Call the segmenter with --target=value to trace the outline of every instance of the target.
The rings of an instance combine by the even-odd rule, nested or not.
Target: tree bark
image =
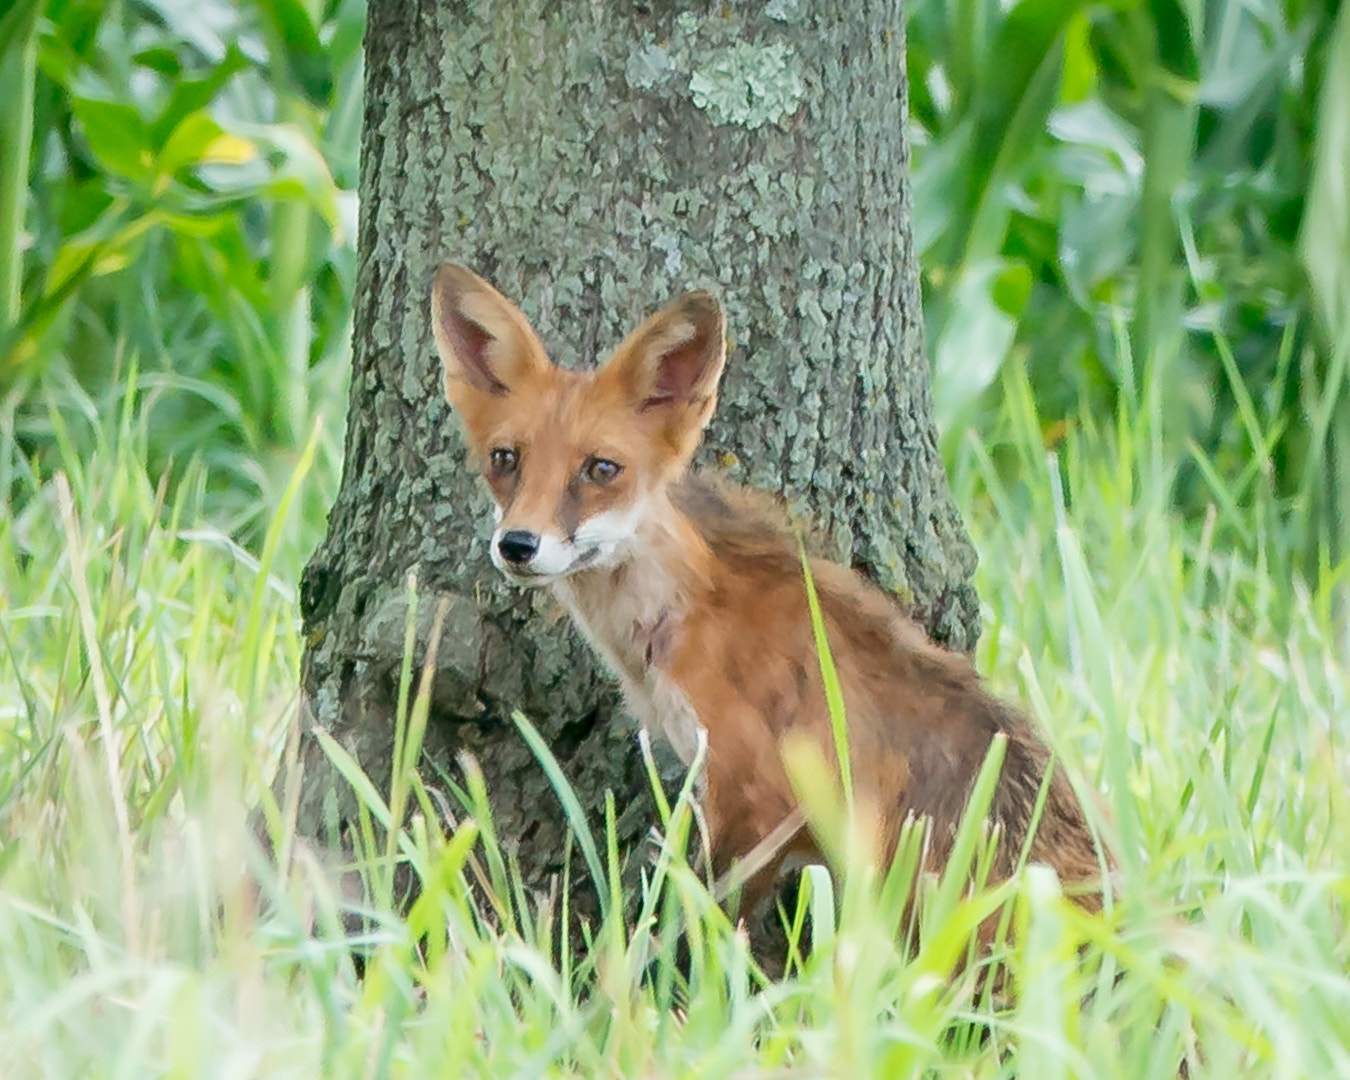
[[[614,790],[622,843],[637,840],[655,819],[636,744],[611,682],[565,619],[551,618],[546,595],[507,588],[487,561],[491,503],[471,467],[444,399],[427,317],[428,289],[437,264],[450,258],[474,268],[526,311],[556,361],[569,365],[600,361],[643,316],[685,288],[712,288],[725,307],[733,341],[720,404],[701,456],[743,483],[781,491],[812,513],[832,553],[906,599],[934,638],[967,651],[979,634],[972,551],[950,497],[934,434],[910,213],[903,30],[899,0],[792,0],[697,7],[660,3],[409,0],[372,0],[369,11],[354,360],[343,479],[324,539],[305,572],[300,596],[308,643],[302,685],[310,722],[330,731],[380,784],[389,778],[396,680],[404,642],[406,573],[417,566],[421,594],[452,597],[424,757],[424,776],[456,775],[456,754],[471,750],[486,775],[498,832],[516,852],[526,882],[541,886],[558,869],[565,825],[547,781],[508,716],[518,706],[539,726],[590,812]],[[350,815],[352,796],[306,731],[299,829],[312,835]],[[434,603],[424,603],[419,624],[424,635]]]

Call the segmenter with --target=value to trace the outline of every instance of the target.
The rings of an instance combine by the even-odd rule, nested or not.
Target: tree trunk
[[[638,839],[655,819],[635,741],[610,680],[543,592],[507,588],[487,561],[491,508],[444,401],[426,313],[436,265],[449,258],[473,267],[525,310],[555,359],[566,365],[600,361],[643,316],[685,288],[712,288],[723,303],[733,339],[720,403],[701,456],[747,484],[783,491],[811,511],[834,553],[908,600],[935,639],[969,650],[979,633],[971,548],[950,499],[933,429],[910,214],[902,17],[899,0],[776,0],[679,12],[672,3],[372,0],[369,17],[354,359],[343,481],[323,540],[304,576],[300,598],[309,646],[302,679],[311,721],[334,735],[380,784],[389,777],[397,679],[405,632],[405,575],[416,565],[421,595],[452,597],[422,772],[457,774],[456,754],[471,750],[485,771],[498,832],[516,851],[526,881],[541,886],[558,867],[564,827],[557,800],[508,716],[518,706],[541,728],[584,804],[594,813],[610,788],[617,798],[621,842]],[[306,732],[300,831],[312,835],[349,814],[353,797]],[[422,604],[423,635],[434,603]]]

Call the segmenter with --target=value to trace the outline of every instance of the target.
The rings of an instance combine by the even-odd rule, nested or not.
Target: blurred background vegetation
[[[151,474],[166,468],[202,479],[203,509],[231,535],[257,546],[310,435],[318,432],[320,454],[303,518],[321,525],[339,468],[354,268],[364,2],[136,0],[18,0],[0,24],[4,101],[32,100],[31,143],[24,153],[21,109],[5,119],[5,220],[21,222],[19,242],[0,245],[10,265],[1,274],[21,281],[21,300],[0,318],[0,392],[17,438],[38,459],[57,451],[62,441],[94,437],[78,415],[116,415],[130,389],[144,396]],[[293,549],[284,563],[294,572],[303,551]]]
[[[1334,0],[1019,0],[914,0],[909,9],[909,61],[916,215],[937,406],[947,450],[974,429],[1003,467],[996,421],[1011,376],[1028,381],[1045,444],[1052,449],[1076,421],[1157,410],[1159,452],[1183,461],[1170,498],[1198,523],[1210,512],[1217,543],[1234,543],[1315,577],[1344,560],[1350,493],[1350,421],[1345,370],[1350,349],[1350,25]],[[201,463],[203,505],[228,533],[256,546],[305,441],[317,431],[316,482],[306,486],[305,520],[320,521],[338,470],[353,281],[364,0],[16,0],[0,22],[0,94],[23,107],[4,111],[0,192],[0,401],[24,453],[39,460],[89,429],[68,414],[108,414],[133,385],[148,401],[151,472]],[[1253,488],[1267,487],[1274,520],[1252,520]],[[1142,401],[1143,386],[1158,387],[1159,402]]]

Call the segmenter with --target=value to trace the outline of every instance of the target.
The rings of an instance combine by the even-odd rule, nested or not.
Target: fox
[[[689,765],[704,744],[700,797],[713,868],[721,876],[745,859],[759,863],[741,884],[740,914],[758,910],[783,872],[805,863],[826,861],[801,810],[782,751],[789,740],[808,740],[829,762],[837,757],[798,540],[791,518],[773,497],[690,467],[715,408],[727,352],[725,319],[717,299],[706,290],[685,293],[642,323],[593,371],[555,366],[523,312],[472,270],[447,262],[434,275],[429,312],[445,393],[495,504],[490,561],[515,586],[548,588],[619,683],[629,712]],[[855,807],[869,807],[883,853],[893,853],[906,820],[927,819],[927,869],[943,868],[979,769],[996,734],[1006,737],[1005,755],[989,815],[999,837],[992,877],[1006,880],[1028,842],[1030,861],[1049,864],[1084,907],[1101,907],[1103,858],[1072,785],[1024,715],[986,690],[968,658],[935,644],[893,597],[851,569],[819,557],[807,557],[844,705]],[[1031,820],[1048,770],[1052,770],[1035,835]]]

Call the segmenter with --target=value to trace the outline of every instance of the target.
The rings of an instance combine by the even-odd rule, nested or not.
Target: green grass
[[[280,871],[257,852],[247,828],[294,728],[300,642],[291,582],[320,521],[300,516],[314,444],[337,437],[326,425],[299,458],[256,560],[208,523],[205,467],[189,464],[171,487],[145,471],[152,395],[129,388],[116,411],[74,408],[54,383],[47,419],[65,450],[45,474],[0,435],[0,771],[0,1037],[8,1076],[253,1075],[1172,1077],[1182,1052],[1192,1054],[1192,1076],[1326,1077],[1350,1072],[1350,867],[1350,710],[1344,568],[1329,567],[1314,590],[1221,526],[1222,502],[1199,530],[1168,512],[1181,461],[1166,451],[1152,379],[1100,428],[1084,413],[1048,455],[1025,377],[1009,367],[995,426],[955,442],[952,481],[982,555],[979,583],[987,614],[980,663],[1000,689],[1029,703],[1072,772],[1103,793],[1098,820],[1120,850],[1120,896],[1105,916],[1086,916],[1061,897],[1054,879],[1036,866],[992,894],[932,883],[930,912],[904,952],[895,928],[917,857],[912,836],[888,879],[857,865],[841,878],[812,872],[800,899],[818,929],[786,980],[766,982],[699,876],[679,855],[695,819],[686,797],[662,808],[663,847],[630,919],[588,928],[589,950],[560,931],[568,911],[520,894],[471,770],[457,830],[443,833],[411,767],[424,721],[415,662],[405,671],[404,752],[392,809],[370,793],[367,876],[379,898],[359,936],[370,961],[357,979],[333,875],[286,830],[286,806],[268,808],[292,860]],[[1011,1009],[977,999],[973,974],[949,977],[980,918],[1009,896],[1014,943],[1002,955],[1018,994]],[[610,836],[578,835],[567,873],[596,877],[613,913],[623,911]],[[395,851],[417,871],[425,891],[406,916],[390,906]],[[1245,520],[1272,526],[1292,512],[1257,482],[1240,496]],[[674,964],[676,929],[690,942],[687,973]],[[858,846],[840,823],[833,844],[845,860]],[[376,825],[397,817],[405,826],[388,846]],[[965,838],[977,865],[983,846],[973,819]],[[829,797],[812,795],[807,811],[827,821]]]

